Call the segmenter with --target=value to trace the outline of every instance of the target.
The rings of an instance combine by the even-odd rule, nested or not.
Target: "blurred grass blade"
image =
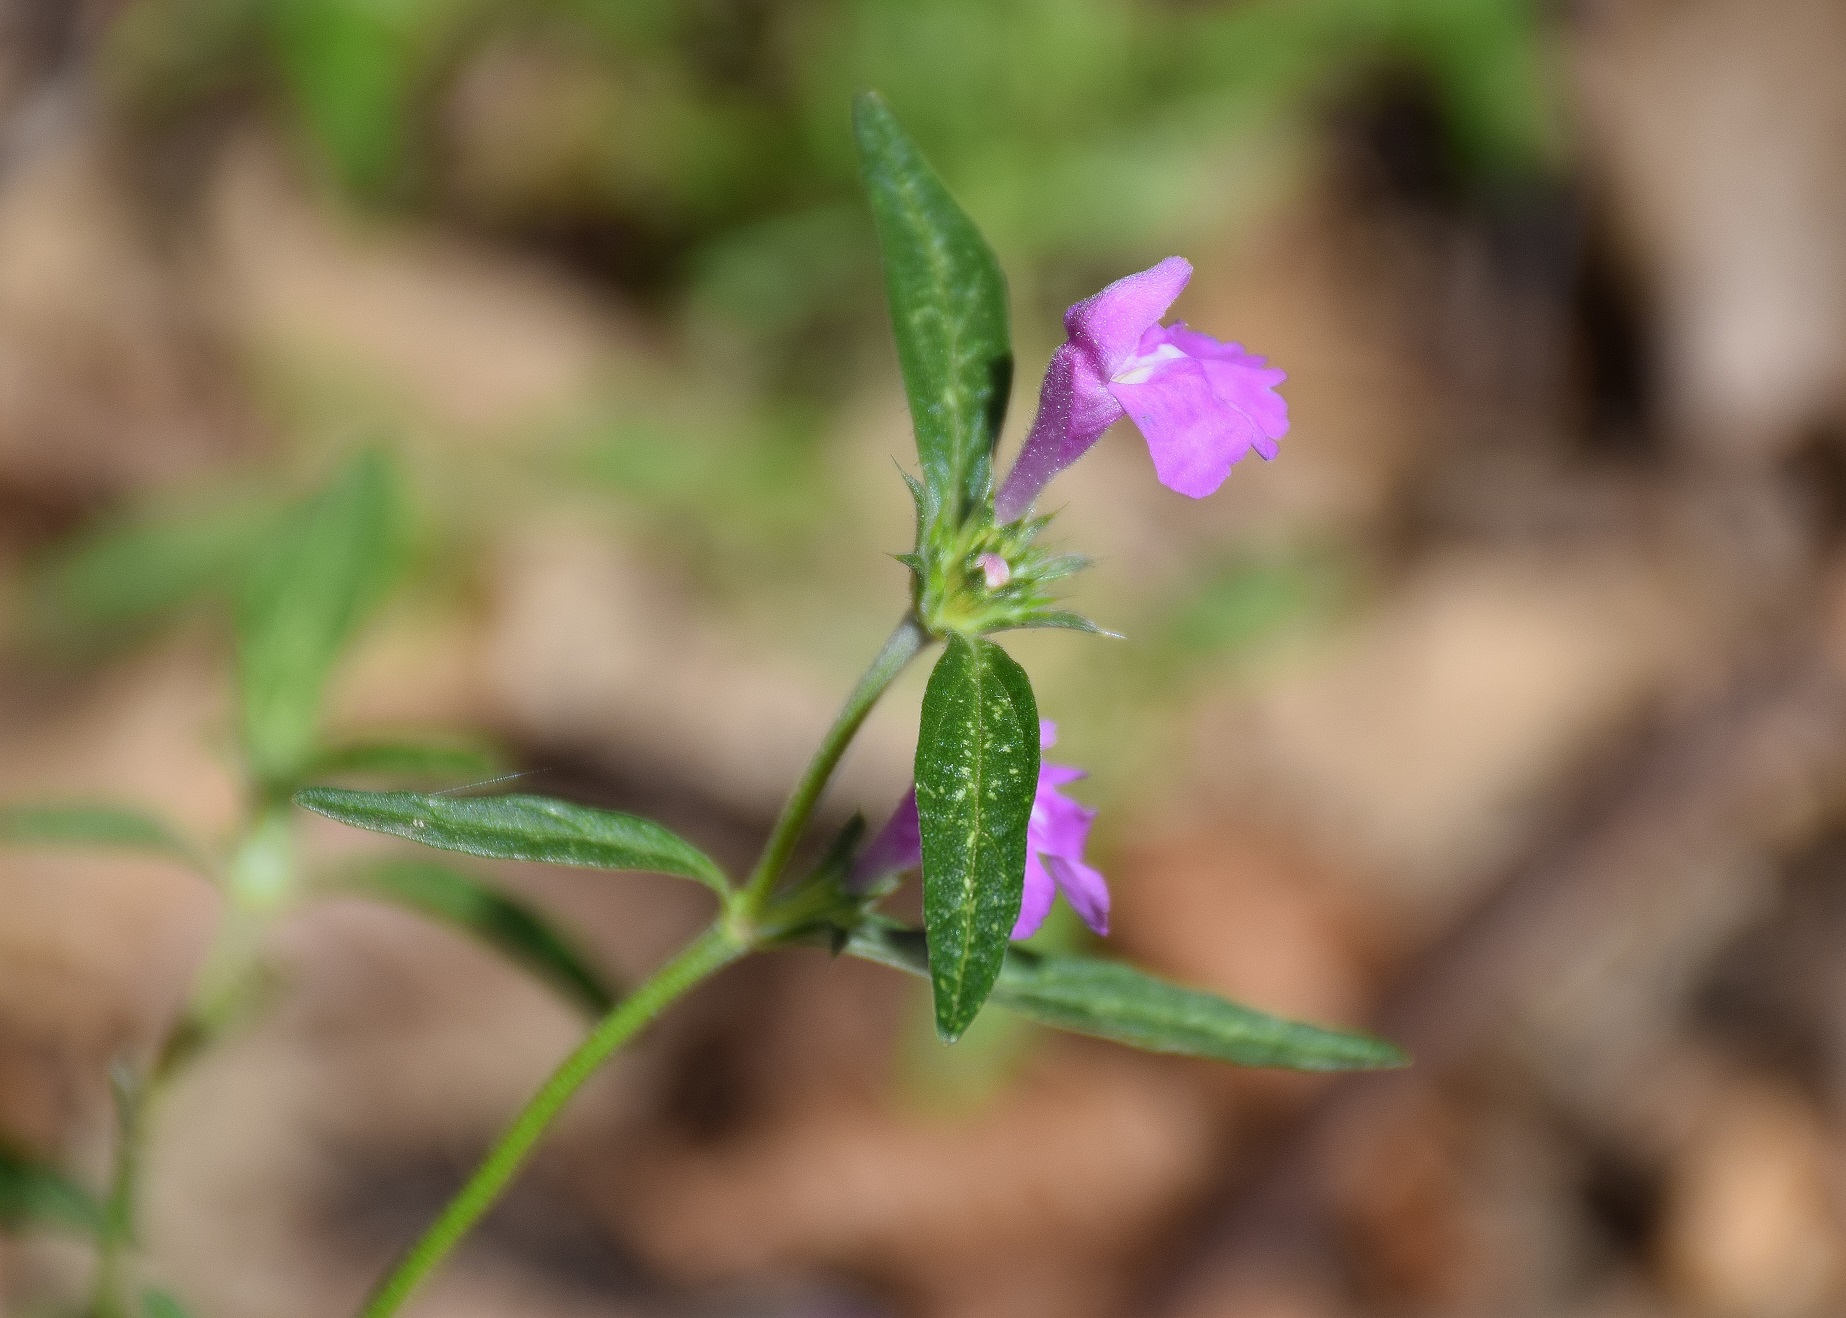
[[[167,856],[200,871],[206,869],[202,857],[188,842],[158,819],[137,811],[106,804],[62,803],[24,806],[0,806],[0,844],[27,845],[89,846],[139,850]]]
[[[387,201],[403,186],[409,143],[407,125],[414,116],[416,85],[446,18],[466,8],[452,0],[275,0],[257,9],[266,19],[271,45],[296,116],[340,183],[354,195],[372,202]]]
[[[876,223],[898,356],[913,421],[931,521],[957,526],[990,486],[993,450],[1002,428],[1012,373],[1005,281],[994,253],[879,97],[868,91],[854,103],[854,124],[864,185]]]
[[[338,775],[367,775],[425,780],[472,779],[496,775],[504,771],[504,762],[491,751],[479,746],[375,742],[341,745],[318,752],[303,770],[302,778],[313,779]]]
[[[15,1229],[30,1227],[60,1228],[95,1235],[100,1234],[104,1225],[104,1210],[99,1201],[87,1191],[59,1174],[32,1161],[0,1148],[0,1227]]]
[[[298,507],[285,521],[244,576],[237,609],[238,662],[246,749],[259,776],[267,783],[287,783],[298,773],[312,750],[322,692],[336,660],[369,609],[378,601],[398,564],[397,522],[399,497],[395,475],[384,454],[369,451],[351,462],[330,486]]]
[[[187,1310],[169,1293],[156,1289],[149,1289],[144,1293],[142,1306],[144,1318],[192,1318]]]
[[[369,792],[313,786],[296,793],[295,801],[305,809],[353,826],[407,838],[434,847],[487,858],[519,860],[598,869],[647,871],[690,878],[726,895],[730,888],[722,870],[704,853],[663,826],[635,816],[532,795],[455,797],[403,792]]]
[[[924,904],[938,1033],[947,1042],[958,1038],[978,1012],[999,972],[1021,907],[1029,821],[1039,774],[1039,726],[1035,700],[1025,672],[997,644],[954,634],[931,675],[924,698],[915,763],[916,792],[921,833]]]
[[[543,917],[519,900],[439,863],[406,860],[384,862],[358,871],[340,885],[347,891],[385,901],[456,926],[547,982],[596,1017],[611,1009],[617,998],[593,963]]]
[[[104,648],[150,626],[198,596],[229,585],[274,516],[274,508],[246,494],[211,505],[179,507],[161,514],[112,523],[81,534],[55,549],[31,574],[25,594],[26,630],[31,636],[62,650]]]
[[[1313,1071],[1384,1069],[1408,1065],[1408,1055],[1389,1042],[1274,1017],[1205,992],[1169,984],[1125,964],[1077,956],[1044,955],[1013,946],[992,991],[990,1000],[1047,1025],[1152,1051],[1207,1058],[1247,1066]],[[926,978],[930,975],[927,945],[920,932],[873,921],[852,934],[846,948],[851,954]]]

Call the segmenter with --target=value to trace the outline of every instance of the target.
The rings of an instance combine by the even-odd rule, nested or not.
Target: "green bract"
[[[1035,543],[1051,518],[1033,518],[999,526],[993,522],[990,509],[983,506],[957,528],[938,527],[917,552],[898,556],[912,571],[916,614],[933,635],[984,635],[1005,630],[1052,627],[1100,633],[1094,623],[1059,606],[1046,587],[1089,566],[1088,558],[1054,551]],[[989,555],[1006,566],[1005,581],[991,585],[982,562]],[[925,536],[920,490],[913,482],[912,490],[919,498],[919,536]]]

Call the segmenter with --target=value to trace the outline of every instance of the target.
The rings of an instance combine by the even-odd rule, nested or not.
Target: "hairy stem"
[[[744,890],[742,909],[749,918],[760,914],[787,865],[835,768],[874,705],[893,681],[931,639],[914,615],[906,615],[855,687],[820,744],[777,821],[759,861]]]
[[[382,1318],[395,1313],[421,1281],[445,1258],[500,1195],[565,1104],[607,1057],[681,994],[748,950],[721,920],[606,1015],[582,1044],[564,1061],[515,1118],[468,1181],[367,1302],[360,1318]]]

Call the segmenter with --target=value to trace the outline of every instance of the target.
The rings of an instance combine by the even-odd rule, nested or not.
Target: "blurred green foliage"
[[[314,752],[324,685],[357,626],[379,600],[403,563],[401,497],[393,467],[380,453],[365,453],[349,464],[335,481],[276,524],[241,576],[235,606],[239,686],[242,698],[243,740],[254,771],[263,782],[291,786]]]
[[[0,806],[0,842],[10,846],[69,845],[124,849],[168,856],[195,868],[201,863],[198,851],[162,821],[140,812],[104,804],[69,805],[59,804],[40,806]]]
[[[1486,194],[1557,167],[1561,124],[1549,79],[1550,33],[1534,0],[128,0],[113,13],[101,65],[121,120],[153,138],[180,125],[269,117],[349,206],[414,216],[563,254],[574,267],[614,282],[672,336],[641,382],[626,380],[541,426],[541,459],[521,463],[449,529],[461,545],[520,494],[542,505],[587,492],[621,509],[621,531],[671,553],[700,588],[777,622],[782,639],[808,628],[818,648],[843,642],[835,617],[862,580],[830,547],[854,509],[831,451],[832,407],[872,363],[890,362],[872,224],[857,189],[848,107],[857,90],[878,88],[1000,254],[1011,284],[1025,390],[1031,390],[1060,307],[1138,262],[1213,236],[1304,161],[1315,122],[1384,81],[1413,80],[1436,110],[1455,179]],[[1196,564],[1175,587],[1102,622],[1136,638],[1132,655],[1092,664],[1093,721],[1126,739],[1149,709],[1245,664],[1270,635],[1336,612],[1350,586],[1328,556],[1244,557]],[[223,585],[280,506],[228,502],[121,524],[45,566],[42,619],[80,643],[134,630]],[[310,403],[272,404],[280,430],[310,445],[318,432],[350,433],[376,406],[314,376]],[[274,751],[281,761],[302,753],[299,717]],[[433,462],[409,460],[420,489],[431,485]]]
[[[1557,162],[1558,115],[1548,82],[1548,33],[1536,0],[379,0],[129,0],[115,12],[102,47],[102,74],[124,123],[153,137],[187,123],[235,122],[253,110],[271,119],[350,206],[415,215],[560,255],[665,322],[679,344],[645,388],[624,384],[548,433],[552,457],[520,474],[542,499],[562,489],[606,490],[638,529],[693,566],[705,587],[829,577],[816,546],[842,515],[826,442],[830,407],[890,349],[878,319],[878,253],[858,186],[847,107],[858,90],[877,87],[1000,254],[1009,277],[1028,391],[1061,306],[1132,266],[1222,230],[1289,177],[1316,120],[1383,78],[1414,78],[1438,113],[1456,179],[1485,192],[1547,171]],[[197,519],[191,537],[138,546],[132,528],[59,567],[72,613],[51,621],[90,638],[102,616],[130,628],[133,600],[152,618],[175,603],[135,576],[142,561],[167,592],[203,590],[239,554],[250,521],[232,512]],[[366,405],[323,381],[303,411],[342,431]],[[1213,626],[1176,619],[1175,656]],[[278,417],[285,431],[311,430],[299,415]]]
[[[61,652],[79,652],[132,638],[198,597],[227,587],[276,515],[276,501],[265,492],[237,490],[138,509],[133,515],[89,528],[85,535],[51,552],[37,566],[28,583],[22,626],[36,641]]]
[[[1156,669],[1175,678],[1187,676],[1201,665],[1234,661],[1247,656],[1291,626],[1305,626],[1334,614],[1353,595],[1350,566],[1336,550],[1321,549],[1286,552],[1237,552],[1216,563],[1210,563],[1158,606],[1159,630],[1151,640]]]
[[[636,405],[609,409],[573,428],[565,443],[566,458],[553,475],[566,485],[610,492],[634,509],[650,532],[690,560],[713,556],[754,563],[753,576],[797,565],[829,536],[838,500],[821,442],[826,418],[815,408],[794,401],[764,404],[739,412],[684,400],[659,406]]]
[[[30,1226],[59,1229],[87,1234],[96,1234],[103,1225],[103,1206],[86,1190],[54,1171],[32,1160],[0,1148],[0,1227],[11,1229]]]
[[[878,87],[1010,262],[1044,254],[1102,257],[1221,215],[1251,140],[1278,132],[1372,69],[1406,68],[1429,83],[1460,165],[1481,180],[1542,170],[1557,148],[1556,116],[1546,81],[1546,38],[1533,0],[1271,0],[1187,5],[1140,0],[492,0],[135,0],[121,8],[107,46],[110,81],[130,110],[158,109],[162,119],[241,90],[263,94],[345,193],[362,203],[444,209],[503,232],[571,236],[631,283],[694,292],[759,333],[797,328],[841,298],[863,296],[871,239],[851,198],[853,166],[845,109],[858,89]]]

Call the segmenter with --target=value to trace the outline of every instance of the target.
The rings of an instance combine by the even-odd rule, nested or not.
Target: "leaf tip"
[[[1407,1069],[1414,1065],[1414,1058],[1407,1050],[1388,1040],[1365,1034],[1352,1033],[1339,1036],[1346,1046],[1341,1056],[1326,1069],[1345,1071],[1395,1071]]]
[[[1414,1057],[1407,1049],[1385,1040],[1372,1040],[1375,1045],[1378,1059],[1373,1065],[1372,1069],[1383,1070],[1402,1070],[1411,1068],[1415,1063]]]
[[[315,786],[309,786],[297,790],[290,798],[293,804],[302,809],[327,817],[333,817],[333,793],[339,789]]]
[[[890,122],[890,111],[883,99],[875,90],[863,89],[854,96],[851,113],[853,129],[862,159],[869,157],[874,151],[876,135]]]

